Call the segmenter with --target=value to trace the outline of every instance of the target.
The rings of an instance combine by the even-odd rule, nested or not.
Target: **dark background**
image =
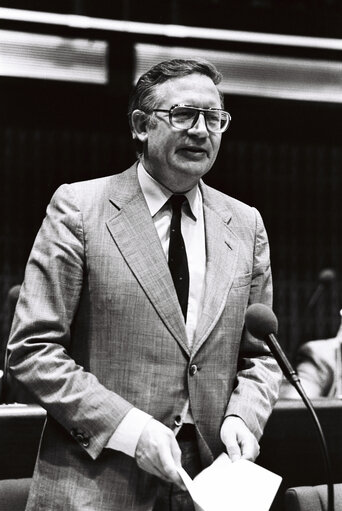
[[[299,342],[313,338],[334,336],[340,323],[342,258],[342,249],[339,236],[342,217],[340,202],[342,157],[341,138],[341,105],[232,95],[225,98],[227,110],[232,114],[233,123],[224,137],[217,162],[205,180],[209,184],[258,208],[262,214],[270,239],[274,284],[274,309],[278,317],[280,342],[292,358]],[[8,328],[8,309],[6,299],[9,287],[22,281],[26,260],[52,194],[61,183],[97,177],[125,170],[135,159],[135,152],[128,129],[126,107],[134,71],[133,46],[137,41],[163,45],[185,45],[177,39],[122,33],[88,31],[50,26],[0,21],[0,28],[33,31],[67,36],[105,39],[109,44],[110,79],[108,85],[89,85],[32,79],[0,78],[0,161],[1,177],[0,200],[0,292],[2,336],[6,336]],[[84,0],[24,1],[0,1],[0,6],[127,20],[323,37],[342,37],[342,10],[339,1],[231,0],[185,0],[141,2],[137,0],[97,1]],[[318,274],[324,268],[334,268],[338,277],[324,292],[314,308],[307,314],[304,309],[317,284]],[[210,41],[210,49],[260,51],[250,46]],[[304,56],[301,48],[273,48],[266,51],[297,57]],[[328,59],[327,54],[322,50],[311,50],[310,57]],[[186,45],[207,48],[205,41],[187,40]],[[329,58],[337,60],[339,55],[329,52]]]

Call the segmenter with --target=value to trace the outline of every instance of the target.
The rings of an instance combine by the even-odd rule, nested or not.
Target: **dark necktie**
[[[188,303],[189,287],[189,274],[187,256],[184,242],[181,231],[181,212],[182,204],[188,199],[183,195],[174,195],[170,197],[169,202],[172,207],[172,216],[170,228],[170,238],[168,263],[178,298],[185,320],[186,321]]]

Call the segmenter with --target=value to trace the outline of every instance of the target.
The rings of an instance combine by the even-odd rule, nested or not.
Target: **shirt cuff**
[[[136,447],[141,434],[148,421],[151,420],[152,416],[136,408],[131,408],[116,429],[106,446],[108,448],[120,451],[132,457],[135,456]]]

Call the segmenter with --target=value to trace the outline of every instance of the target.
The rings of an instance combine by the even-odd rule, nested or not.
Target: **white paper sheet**
[[[214,462],[214,463],[204,470],[192,480],[182,467],[179,469],[179,473],[194,502],[196,511],[268,511],[277,492],[282,479],[281,477],[247,460],[239,460],[232,463],[226,453],[222,453]]]

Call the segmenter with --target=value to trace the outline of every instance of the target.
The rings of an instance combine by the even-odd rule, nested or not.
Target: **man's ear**
[[[140,110],[137,109],[132,112],[131,117],[131,121],[132,133],[133,139],[137,139],[143,143],[147,140],[148,135],[147,128],[148,121],[147,114]]]

